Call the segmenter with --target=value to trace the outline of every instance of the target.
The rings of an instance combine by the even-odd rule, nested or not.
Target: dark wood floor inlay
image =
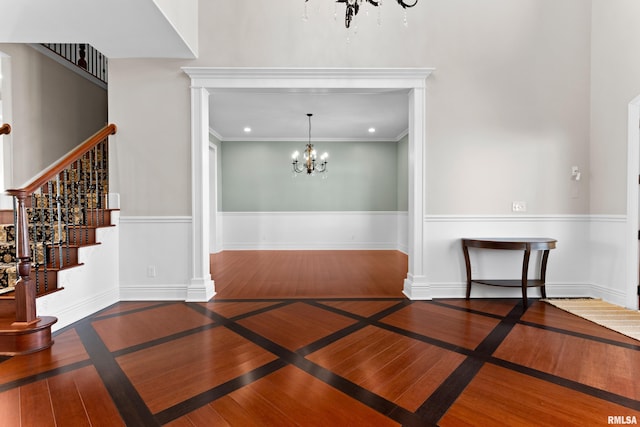
[[[606,425],[609,416],[640,418],[640,343],[532,298],[525,311],[520,299],[445,299],[430,301],[409,301],[401,292],[407,269],[407,256],[396,251],[231,251],[211,258],[218,294],[210,302],[194,303],[163,301],[121,302],[54,333],[54,347],[34,354],[0,358],[0,424],[4,427],[59,425],[158,426],[180,427],[241,426],[373,425],[377,426]],[[304,266],[314,269],[317,274],[304,273]]]
[[[45,352],[0,360],[0,408],[29,405],[17,401],[25,393],[36,393],[34,397],[52,393],[53,410],[22,413],[6,419],[9,427],[32,422],[58,422],[107,417],[115,425],[158,426],[206,425],[216,419],[216,425],[244,425],[252,416],[259,425],[279,425],[275,419],[304,426],[320,419],[321,408],[330,408],[336,426],[365,420],[381,425],[427,426],[460,424],[481,425],[500,419],[512,419],[523,425],[536,425],[540,419],[562,426],[581,406],[592,408],[584,421],[605,420],[608,415],[640,416],[640,393],[635,380],[640,372],[640,347],[599,327],[568,314],[564,324],[561,313],[543,308],[544,303],[534,300],[524,313],[519,300],[473,300],[412,301],[401,299],[331,298],[321,299],[216,300],[206,303],[123,304],[88,318],[55,334],[57,344]],[[163,316],[163,325],[178,317],[172,327],[164,332],[153,327],[136,331],[133,337],[115,337],[107,322],[122,326],[143,316]],[[498,386],[505,390],[499,406],[477,406],[500,393]],[[552,397],[532,398],[537,392],[549,389]],[[517,392],[502,381],[518,380]],[[97,321],[101,325],[102,335],[93,328]],[[598,362],[598,373],[587,367]],[[100,405],[82,399],[99,398]],[[454,324],[450,337],[444,331]],[[559,404],[571,409],[558,412]]]

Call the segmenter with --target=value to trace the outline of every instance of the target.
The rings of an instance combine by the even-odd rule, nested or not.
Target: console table
[[[549,238],[532,238],[516,237],[514,238],[462,238],[462,245],[465,261],[467,281],[466,299],[470,298],[471,287],[472,283],[494,286],[511,287],[520,287],[522,291],[523,304],[526,309],[528,304],[527,299],[527,289],[530,287],[540,287],[542,297],[546,298],[545,282],[547,262],[550,250],[555,248],[557,240]],[[469,257],[469,248],[500,250],[519,250],[524,251],[521,279],[513,280],[492,280],[476,279],[472,278],[470,258]],[[543,251],[539,279],[528,279],[528,273],[530,256],[532,251]]]

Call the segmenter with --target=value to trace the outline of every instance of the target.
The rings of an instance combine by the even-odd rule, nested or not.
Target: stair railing
[[[94,77],[105,84],[107,84],[108,74],[108,60],[106,56],[89,44],[82,43],[78,44],[64,43],[42,43],[43,46],[73,64],[81,68]]]
[[[11,131],[11,127],[10,125],[5,123],[5,124],[0,125],[0,135],[5,134],[9,134]]]
[[[17,271],[19,278],[15,286],[16,322],[27,323],[37,322],[35,297],[55,290],[49,288],[49,274],[71,264],[69,259],[70,245],[77,245],[89,240],[90,228],[105,224],[104,210],[108,208],[108,136],[116,133],[116,125],[109,124],[47,168],[20,188],[6,190],[14,199],[14,210]]]

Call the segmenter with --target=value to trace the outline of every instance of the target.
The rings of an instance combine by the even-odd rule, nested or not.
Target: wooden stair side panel
[[[13,318],[0,318],[0,355],[7,356],[11,356],[27,354],[47,349],[53,345],[53,341],[51,331],[51,326],[57,322],[57,318],[48,316],[43,316],[38,318],[35,322],[24,324],[17,323]]]
[[[50,295],[45,302],[55,297],[51,294],[59,290],[59,273],[72,267],[80,265],[78,249],[82,246],[96,245],[96,227],[110,225],[110,215],[101,211],[106,208],[108,199],[108,158],[109,144],[108,137],[116,132],[115,125],[109,124],[43,170],[21,188],[7,189],[6,193],[14,198],[14,211],[0,211],[0,264],[0,302],[0,355],[22,354],[47,348],[53,344],[51,337],[51,326],[58,321],[55,317],[37,317],[36,298]],[[12,282],[16,283],[14,292],[1,292],[11,288]]]

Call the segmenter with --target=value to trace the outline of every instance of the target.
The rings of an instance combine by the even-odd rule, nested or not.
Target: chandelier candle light
[[[323,153],[320,158],[320,162],[318,165],[316,160],[317,154],[311,143],[311,118],[313,114],[308,113],[309,127],[309,138],[303,154],[304,159],[303,163],[299,161],[300,152],[296,151],[292,154],[292,161],[293,171],[296,173],[306,172],[308,176],[317,173],[325,173],[327,170],[327,165],[328,153]]]
[[[364,3],[368,3],[376,7],[382,6],[382,0],[335,0],[335,3],[345,3],[346,8],[345,13],[345,27],[349,28],[353,19],[358,13],[362,4]],[[417,4],[418,0],[413,0],[408,2],[404,0],[395,0],[405,11],[405,15],[406,13],[406,9],[413,7]],[[306,3],[310,0],[305,0],[305,9],[306,7]],[[405,16],[405,25],[406,23],[406,15]],[[305,17],[306,15],[306,8],[305,10]]]

